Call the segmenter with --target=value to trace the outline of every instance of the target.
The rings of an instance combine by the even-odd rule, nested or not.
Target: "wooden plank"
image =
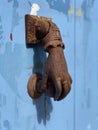
[[[97,120],[98,114],[98,103],[96,99],[98,98],[98,93],[97,95],[98,87],[97,89],[98,84],[97,80],[98,74],[98,68],[97,70],[98,62],[97,58],[98,52],[98,43],[97,45],[98,39],[96,35],[98,31],[98,27],[97,23],[98,21],[98,17],[96,12],[98,3],[98,1],[85,1],[87,0],[81,1],[81,2],[77,0],[76,2],[77,6],[76,8],[78,9],[81,8],[82,12],[82,14],[80,18],[78,17],[76,17],[76,58],[75,56],[76,64],[76,73],[75,71],[76,79],[76,89],[75,94],[76,92],[76,97],[75,101],[76,101],[75,111],[76,115],[75,122],[76,130],[81,130],[85,129],[86,130],[90,130],[92,129],[97,130],[98,128],[98,118]]]

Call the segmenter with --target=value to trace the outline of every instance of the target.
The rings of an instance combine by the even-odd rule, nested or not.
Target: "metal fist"
[[[64,57],[63,50],[61,47],[57,47],[55,48],[50,48],[49,51],[49,55],[46,62],[45,66],[45,70],[42,78],[42,88],[44,91],[48,89],[46,88],[51,89],[51,88],[47,87],[48,80],[52,82],[51,83],[54,85],[50,87],[52,87],[54,94],[53,93],[54,100],[60,100],[64,98],[69,92],[71,87],[72,80],[68,72],[66,61]]]
[[[48,96],[53,98],[58,101],[63,99],[69,92],[71,88],[72,79],[71,78],[68,72],[68,70],[66,60],[64,56],[63,50],[64,48],[64,44],[63,44],[59,29],[58,28],[55,23],[52,22],[52,20],[42,17],[33,16],[29,15],[26,15],[26,43],[31,45],[38,42],[39,40],[43,44],[44,50],[48,52],[49,53],[45,66],[43,75],[37,73],[32,75],[29,80],[28,83],[28,91],[29,95],[33,98],[37,98],[41,96],[44,93]]]

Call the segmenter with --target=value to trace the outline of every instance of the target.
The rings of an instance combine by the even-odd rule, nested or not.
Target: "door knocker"
[[[61,35],[59,30],[56,24],[49,18],[38,16],[31,15],[27,14],[29,15],[25,15],[25,19],[26,37],[26,43],[27,47],[33,47],[34,44],[42,44],[44,49],[43,51],[45,51],[49,54],[46,61],[43,74],[36,73],[32,74],[28,82],[27,88],[29,93],[30,97],[35,98],[39,98],[44,92],[47,96],[55,98],[53,99],[57,101],[64,99],[63,98],[67,96],[67,95],[70,91],[72,82],[72,79],[68,71],[68,69],[66,61],[63,50],[64,48],[64,44],[62,41]]]

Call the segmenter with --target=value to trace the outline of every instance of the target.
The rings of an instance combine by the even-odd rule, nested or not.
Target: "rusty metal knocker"
[[[58,28],[54,22],[50,19],[45,17],[40,17],[32,15],[27,15],[25,16],[26,34],[26,43],[27,47],[31,46],[34,44],[39,44],[39,42],[40,40],[43,45],[44,49],[45,52],[46,50],[49,54],[47,60],[45,64],[44,73],[42,74],[37,73],[33,74],[32,75],[29,80],[27,86],[29,95],[33,98],[38,98],[44,93],[48,96],[53,98],[58,101],[63,99],[63,98],[67,96],[67,95],[70,91],[72,82],[72,79],[68,71],[67,65],[63,50],[64,48],[64,44],[63,44],[59,29]]]

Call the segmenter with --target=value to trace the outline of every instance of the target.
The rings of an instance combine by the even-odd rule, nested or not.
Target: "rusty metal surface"
[[[37,74],[33,74],[30,78],[28,82],[28,91],[29,95],[33,98],[38,98],[44,93],[48,96],[53,97],[55,101],[56,100],[58,101],[64,99],[62,98],[66,97],[69,92],[70,92],[72,80],[68,72],[68,69],[66,61],[63,50],[64,46],[59,29],[56,24],[52,22],[52,20],[47,18],[30,15],[26,15],[25,17],[26,23],[26,43],[29,44],[34,44],[40,41],[40,45],[42,42],[44,50],[48,52],[49,54],[45,64],[44,73],[43,75]]]
[[[50,20],[50,19],[44,17],[40,17],[40,18],[37,16],[31,15],[27,14],[29,15],[25,15],[25,22],[26,36],[26,42],[27,46],[29,44],[35,44],[39,42],[42,38],[39,37],[39,40],[36,35],[37,34],[37,30],[41,30],[41,36],[46,35],[47,31],[48,33],[49,24],[46,22]]]
[[[64,45],[62,41],[61,35],[59,29],[56,25],[57,24],[53,23],[51,19],[49,18],[38,16],[30,15],[25,15],[25,25],[26,35],[25,33],[26,39],[26,43],[27,47],[34,44],[38,43],[42,41],[42,42],[44,46],[44,50],[47,51],[48,51],[48,47],[52,46],[55,47],[59,45],[60,46],[64,48]]]

